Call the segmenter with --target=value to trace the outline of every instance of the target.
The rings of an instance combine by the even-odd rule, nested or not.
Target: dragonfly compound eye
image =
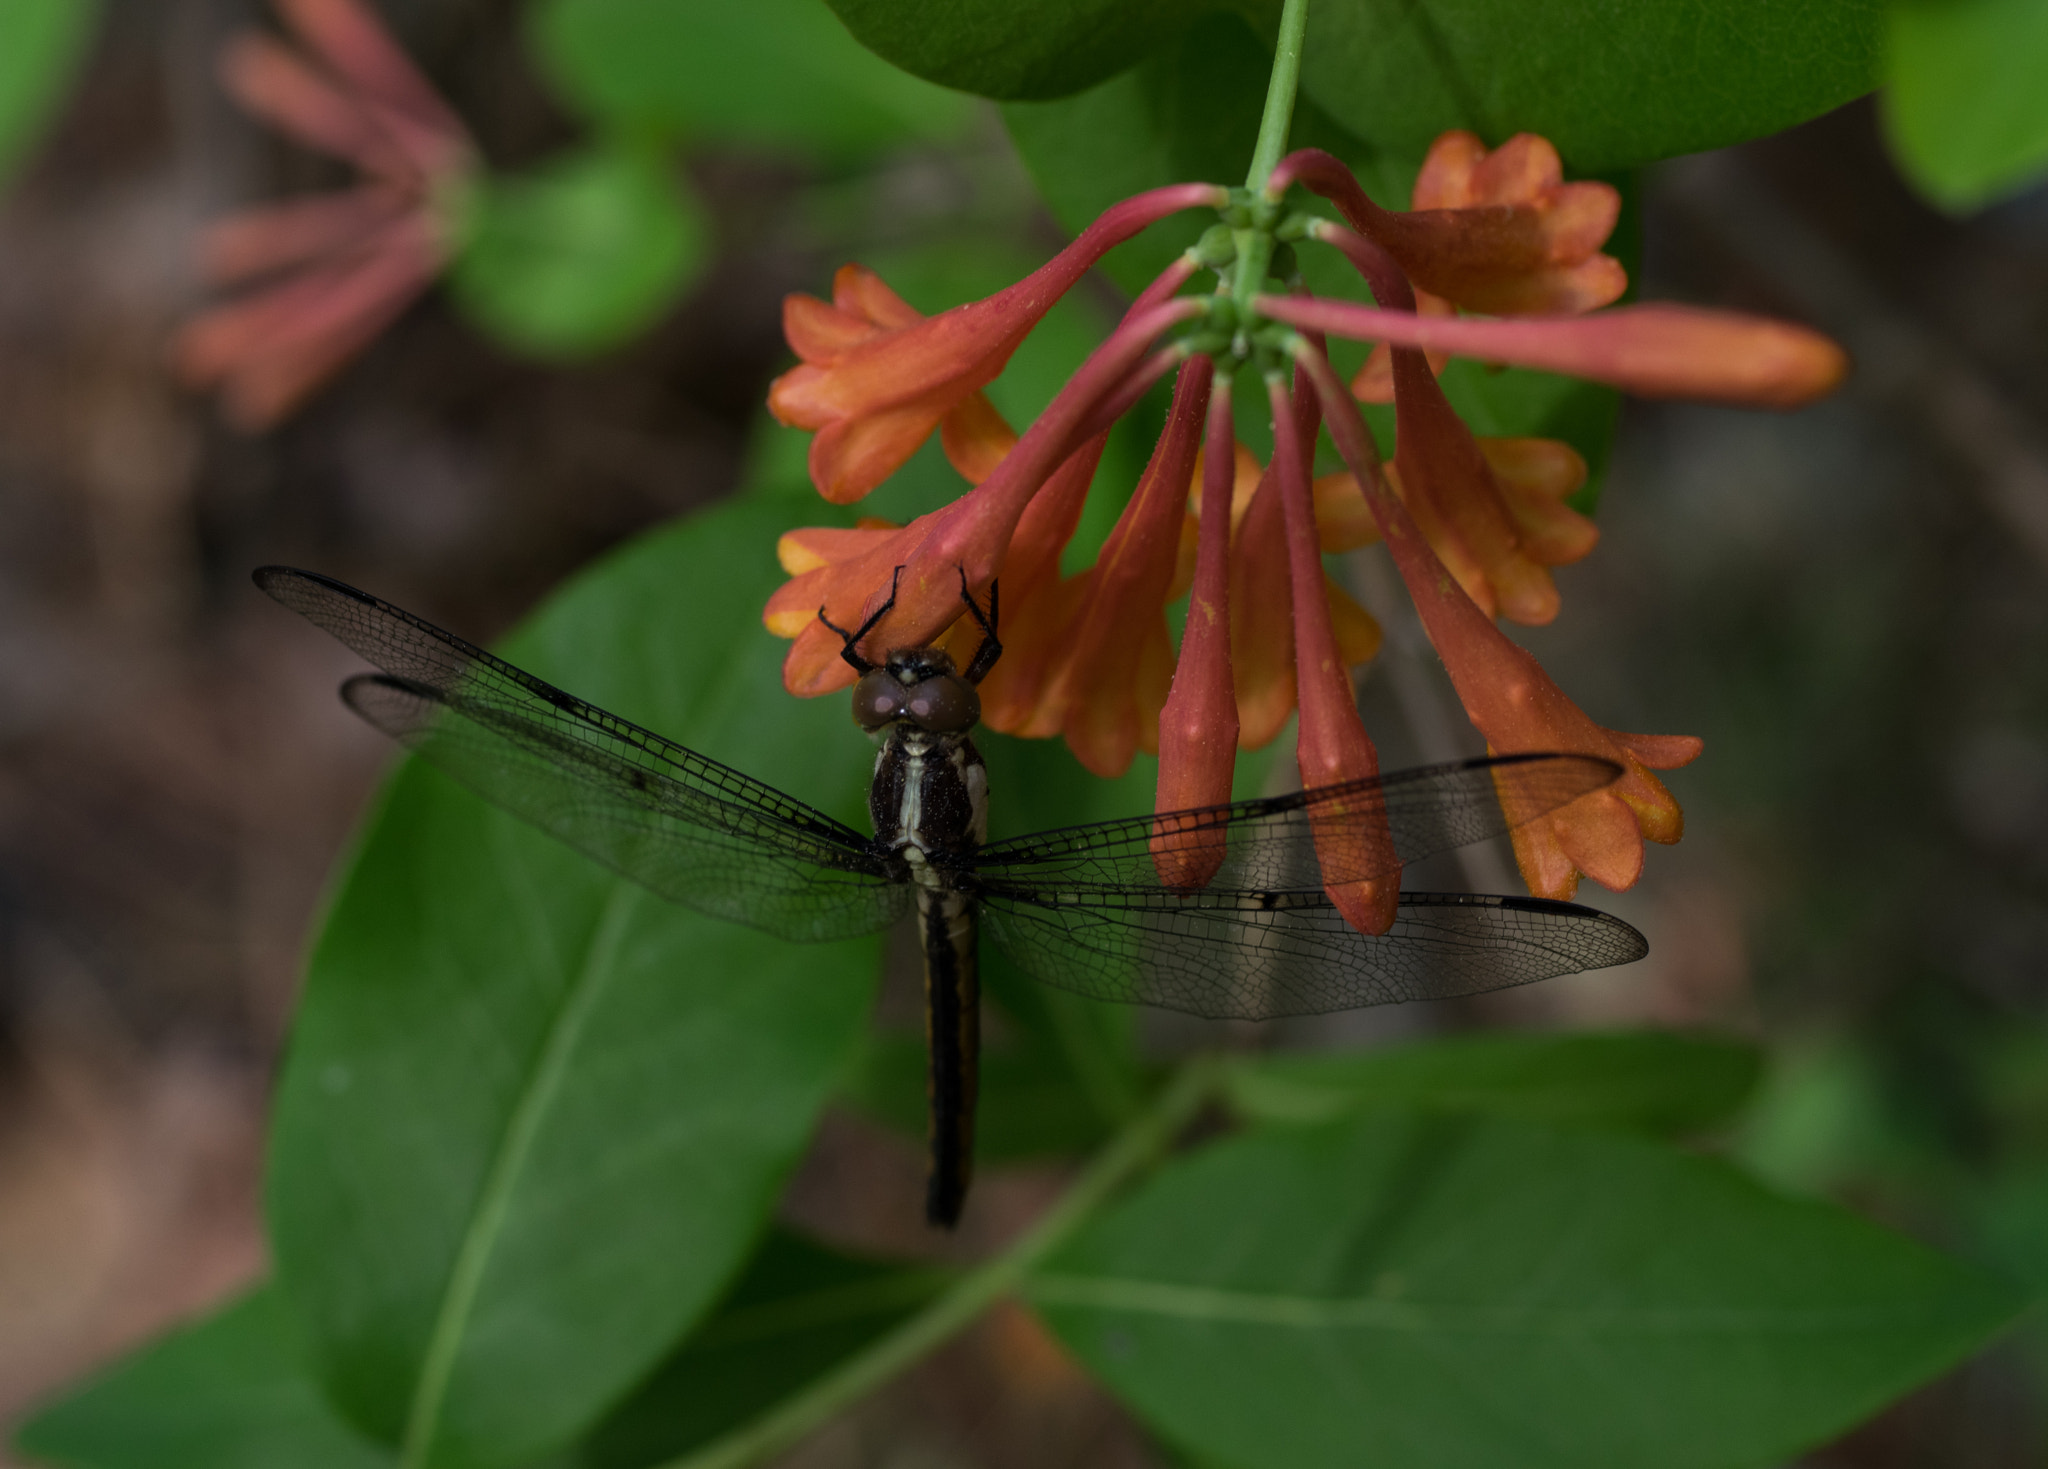
[[[876,668],[863,675],[854,688],[852,710],[854,719],[863,729],[872,732],[904,717],[907,695],[899,681],[885,669]]]
[[[972,728],[980,716],[980,700],[974,688],[956,675],[948,673],[922,680],[908,688],[906,713],[920,728],[937,733],[964,732]]]

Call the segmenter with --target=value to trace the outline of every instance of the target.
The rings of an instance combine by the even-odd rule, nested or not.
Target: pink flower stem
[[[1217,185],[1196,183],[1166,186],[1135,195],[1105,210],[1071,244],[1036,271],[994,295],[956,311],[996,314],[1018,313],[1022,319],[1035,322],[1109,250],[1174,212],[1197,207],[1222,208],[1228,201],[1227,191]],[[1194,273],[1191,261],[1182,281]],[[1178,261],[1160,280],[1178,268]]]
[[[1142,291],[1125,314],[1126,320],[1168,300],[1201,268],[1200,264],[1189,252],[1184,252]]]
[[[1374,296],[1383,308],[1413,313],[1417,307],[1412,286],[1391,254],[1374,241],[1355,231],[1323,220],[1310,228],[1310,237],[1336,248],[1366,281]]]
[[[1077,435],[1082,438],[1105,431],[1124,416],[1156,383],[1188,357],[1188,350],[1178,343],[1155,351],[1137,367],[1109,394],[1100,401]]]
[[[1235,474],[1235,438],[1230,379],[1222,376],[1213,383],[1207,416],[1195,575],[1184,632],[1169,694],[1160,716],[1160,766],[1154,810],[1167,813],[1228,803],[1240,729],[1230,649],[1230,523]],[[1188,839],[1183,822],[1154,827],[1150,849],[1163,883],[1176,888],[1200,887],[1214,877],[1226,852],[1216,838]]]
[[[1348,168],[1339,159],[1323,150],[1313,148],[1298,150],[1279,161],[1266,183],[1265,196],[1278,201],[1295,182],[1332,202],[1357,231],[1370,235],[1379,233],[1393,223],[1394,216],[1373,202]]]
[[[1024,509],[1053,472],[1088,436],[1095,409],[1129,376],[1141,356],[1162,331],[1206,312],[1208,303],[1198,298],[1178,298],[1129,318],[1097,347],[985,481],[953,504],[920,553],[964,564],[964,556],[994,533],[994,547],[1006,545]],[[985,585],[998,558],[979,553],[967,568],[970,579]],[[932,630],[890,627],[891,632],[916,637]]]

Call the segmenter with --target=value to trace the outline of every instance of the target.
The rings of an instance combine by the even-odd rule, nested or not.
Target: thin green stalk
[[[1259,134],[1246,182],[1246,189],[1255,195],[1262,191],[1271,172],[1285,151],[1298,87],[1309,0],[1285,0],[1276,43],[1274,61]]]
[[[1038,1262],[1068,1239],[1128,1178],[1152,1160],[1217,1089],[1223,1070],[1216,1058],[1198,1057],[1186,1064],[1148,1106],[1110,1141],[1057,1203],[1006,1252],[969,1273],[925,1309],[851,1359],[739,1429],[659,1469],[744,1469],[788,1448],[934,1350],[1017,1287]]]
[[[1267,98],[1245,188],[1258,201],[1274,168],[1285,152],[1297,91],[1304,44],[1308,0],[1285,0],[1277,37]],[[1237,254],[1231,293],[1242,307],[1264,286],[1275,246],[1269,220],[1256,220],[1232,231]],[[1242,354],[1246,345],[1241,335],[1236,349]]]

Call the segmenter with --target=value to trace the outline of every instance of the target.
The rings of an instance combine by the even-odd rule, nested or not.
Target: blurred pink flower
[[[345,191],[243,210],[213,225],[203,245],[203,268],[213,283],[250,288],[200,313],[181,328],[172,346],[173,368],[191,387],[219,389],[225,416],[238,427],[255,432],[278,424],[403,311],[439,274],[453,254],[464,200],[481,164],[470,134],[367,8],[353,0],[274,0],[298,46],[252,32],[234,38],[222,55],[222,82],[242,106],[292,139],[355,165],[363,180]]]

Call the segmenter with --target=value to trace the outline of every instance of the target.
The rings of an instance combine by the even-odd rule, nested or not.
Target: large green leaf
[[[597,121],[689,138],[711,138],[834,156],[860,153],[914,137],[952,135],[965,126],[971,112],[964,98],[906,75],[861,48],[821,0],[542,0],[528,13],[531,46],[560,95]]]
[[[415,763],[400,772],[366,834],[315,952],[281,1090],[272,1148],[270,1210],[281,1275],[332,1395],[372,1433],[409,1444],[413,1463],[481,1467],[529,1459],[572,1439],[633,1384],[711,1303],[748,1250],[822,1103],[853,1055],[879,963],[875,941],[800,947],[670,907]],[[541,675],[854,820],[871,756],[838,701],[794,702],[779,690],[780,644],[760,630],[758,609],[778,578],[771,547],[792,519],[792,501],[734,503],[652,535],[579,578],[508,644],[508,655]]]
[[[1230,1078],[1231,1103],[1243,1115],[1273,1121],[1323,1121],[1364,1106],[1401,1106],[1488,1113],[1550,1122],[1607,1125],[1671,1134],[1692,1133],[1729,1119],[1750,1095],[1761,1072],[1761,1056],[1752,1044],[1714,1037],[1646,1031],[1633,1033],[1552,1035],[1508,1032],[1474,1035],[1377,1050],[1245,1056],[1233,1062]]]
[[[1523,130],[1543,134],[1580,171],[1615,170],[1769,134],[1841,105],[1877,86],[1883,0],[1641,0],[1621,5],[1609,0],[1323,0],[1312,5],[1302,81],[1305,92],[1342,124],[1377,146],[1417,158],[1441,131],[1468,127],[1495,144]]]
[[[2048,8],[2034,0],[1894,0],[1889,11],[1884,118],[1895,155],[1913,183],[1944,209],[1969,210],[2022,187],[2048,169]]]
[[[456,300],[476,322],[514,351],[547,358],[579,358],[616,346],[651,324],[690,285],[706,259],[708,235],[698,207],[663,155],[638,147],[600,147],[560,155],[529,176],[491,177],[479,185],[464,246],[449,278]]]
[[[1238,1469],[1497,1469],[1500,1465],[1616,1469],[1731,1469],[1783,1461],[1956,1362],[2014,1318],[2017,1293],[1997,1280],[1829,1205],[1778,1198],[1724,1164],[1612,1132],[1552,1130],[1493,1117],[1371,1113],[1319,1128],[1265,1128],[1182,1160],[1071,1244],[1029,1288],[1029,1296],[1081,1359],[1162,1433]]]
[[[60,99],[94,32],[100,9],[97,0],[9,0],[0,7],[0,182],[4,182],[30,146]]]
[[[379,1469],[392,1463],[390,1455],[363,1439],[329,1407],[299,1358],[284,1303],[274,1289],[263,1286],[205,1319],[146,1346],[24,1424],[15,1439],[20,1452],[42,1463],[72,1469],[356,1469]]]
[[[903,70],[948,87],[1004,100],[1063,96],[1089,86],[1129,66],[1193,12],[1220,7],[1186,0],[1042,0],[1029,4],[1011,0],[829,0],[835,10],[860,43]]]
[[[719,1310],[579,1447],[575,1462],[584,1469],[638,1469],[676,1457],[753,1417],[905,1319],[945,1287],[950,1272],[927,1266],[904,1266],[846,1256],[786,1231],[774,1230]]]
[[[1495,143],[1518,131],[1542,132],[1580,169],[1616,169],[1777,131],[1864,94],[1877,84],[1882,0],[1644,0],[1623,6],[1605,0],[1312,0],[1301,81],[1306,96],[1373,149],[1414,160],[1446,128],[1472,128]],[[1248,0],[1242,5],[1166,5],[1157,0],[1046,0],[1033,6],[998,0],[833,0],[857,38],[901,67],[944,84],[1010,101],[1067,97],[1176,46],[1181,28],[1208,12],[1237,9],[1270,33],[1280,10],[1279,0]],[[1247,34],[1247,69],[1267,70],[1267,48]],[[1205,99],[1197,73],[1187,73],[1193,113]],[[1234,97],[1218,94],[1221,109],[1237,107]]]

